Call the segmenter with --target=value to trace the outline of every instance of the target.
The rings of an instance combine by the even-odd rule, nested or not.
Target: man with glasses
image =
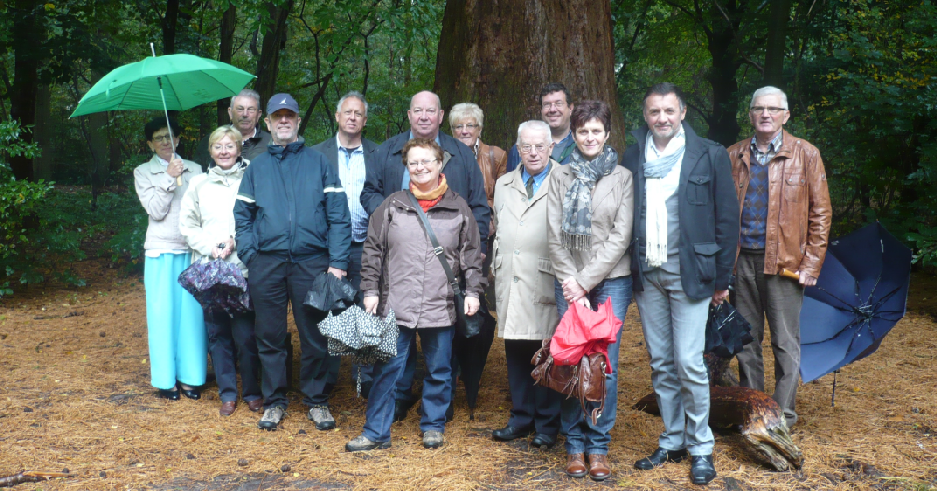
[[[547,83],[541,90],[540,96],[542,120],[549,125],[554,146],[551,155],[551,159],[565,165],[569,161],[569,157],[575,145],[570,128],[570,119],[574,106],[571,101],[570,91],[561,83]],[[516,146],[511,146],[508,153],[507,172],[511,172],[522,162]]]
[[[255,330],[259,356],[263,370],[262,387],[265,412],[257,426],[266,430],[276,430],[285,415],[289,401],[287,397],[287,307],[290,302],[301,345],[300,387],[309,410],[307,416],[320,431],[335,428],[335,422],[328,408],[328,395],[325,390],[330,359],[325,338],[317,327],[327,313],[306,307],[302,303],[315,278],[326,271],[339,278],[345,276],[348,269],[348,252],[352,237],[347,200],[339,176],[322,153],[307,147],[298,137],[300,120],[298,103],[288,94],[276,94],[268,102],[266,124],[271,133],[272,142],[266,152],[257,157],[245,171],[234,208],[238,255],[250,270],[248,281],[257,319]]]
[[[476,162],[472,149],[454,138],[439,131],[444,115],[439,97],[432,92],[422,91],[412,97],[408,114],[410,129],[387,140],[374,151],[373,166],[368,167],[366,180],[360,198],[362,206],[369,216],[389,195],[401,190],[409,189],[410,175],[406,166],[402,165],[402,149],[411,138],[425,138],[436,141],[443,150],[442,172],[445,176],[448,187],[461,196],[468,204],[478,225],[480,237],[488,237],[490,212],[484,186],[484,179]],[[411,387],[415,365],[415,355],[409,358],[402,377],[398,382],[395,412],[395,420],[403,419],[409,409],[418,399],[412,395]],[[416,349],[413,345],[410,353],[415,354]],[[447,416],[451,418],[452,411],[450,407]],[[483,246],[482,254],[487,254]]]
[[[741,386],[764,391],[764,365],[762,345],[766,315],[771,334],[771,345],[775,360],[775,389],[773,397],[783,410],[788,428],[794,425],[798,418],[795,408],[800,359],[800,330],[799,319],[805,287],[815,285],[825,258],[831,221],[831,205],[824,166],[818,149],[803,139],[795,137],[782,129],[790,116],[787,98],[783,90],[769,86],[757,90],[752,96],[749,115],[756,134],[729,148],[738,199],[741,205],[739,251],[736,266],[736,279],[732,302],[752,327],[753,340],[738,356]]]
[[[241,155],[244,159],[252,161],[258,156],[266,151],[271,139],[270,133],[262,130],[258,125],[262,112],[260,106],[260,95],[252,89],[243,89],[239,94],[231,98],[228,113],[231,123],[242,135],[242,150]],[[209,152],[208,135],[199,144],[198,149],[195,153],[195,161],[201,165],[206,166],[214,165]]]
[[[352,228],[352,240],[349,251],[348,281],[358,290],[360,282],[361,258],[364,242],[367,237],[369,217],[360,203],[360,195],[366,178],[366,168],[373,165],[373,153],[378,145],[362,136],[368,117],[368,103],[360,92],[350,91],[339,100],[334,116],[338,127],[336,135],[312,147],[324,154],[341,180],[347,198]],[[357,379],[360,370],[361,394],[367,399],[372,385],[372,366],[363,366],[353,365],[351,374]],[[326,390],[330,393],[337,381],[340,358],[333,356]],[[360,292],[356,297],[356,302],[361,302]]]

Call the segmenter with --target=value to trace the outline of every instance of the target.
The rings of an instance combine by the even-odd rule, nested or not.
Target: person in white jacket
[[[193,263],[204,258],[225,260],[237,264],[246,278],[248,274],[247,267],[237,257],[233,208],[242,177],[250,162],[241,158],[241,140],[239,132],[233,126],[225,125],[213,131],[209,137],[209,152],[215,164],[207,172],[192,179],[181,204],[180,230],[192,252]],[[242,397],[251,411],[258,412],[264,405],[258,380],[259,362],[254,328],[255,312],[236,314],[211,311],[203,313],[208,333],[208,342],[222,403],[219,413],[223,416],[230,416],[236,409],[237,401],[236,356],[240,366],[242,382]]]

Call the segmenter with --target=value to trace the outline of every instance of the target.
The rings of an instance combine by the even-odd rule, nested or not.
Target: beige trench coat
[[[529,340],[539,340],[551,338],[557,325],[557,313],[554,292],[554,272],[549,254],[547,238],[548,223],[547,218],[548,196],[552,178],[547,176],[532,199],[528,200],[522,176],[522,166],[518,166],[515,170],[502,176],[496,183],[492,215],[497,231],[493,249],[494,258],[492,264],[497,302],[498,336],[506,339]],[[548,172],[553,173],[560,165],[552,161]]]

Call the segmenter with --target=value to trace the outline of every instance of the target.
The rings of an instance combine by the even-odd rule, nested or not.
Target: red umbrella
[[[622,323],[613,313],[611,297],[595,311],[574,302],[570,307],[561,320],[550,343],[550,352],[556,365],[578,365],[582,357],[594,353],[603,353],[606,358],[606,373],[611,373],[611,364],[608,358],[608,345],[615,342]]]

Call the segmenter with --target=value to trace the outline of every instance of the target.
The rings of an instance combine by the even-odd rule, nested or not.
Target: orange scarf
[[[410,184],[410,190],[417,199],[424,213],[437,204],[448,189],[448,186],[444,174],[441,173],[439,177],[438,187],[428,192],[424,193],[418,190],[412,182]]]

